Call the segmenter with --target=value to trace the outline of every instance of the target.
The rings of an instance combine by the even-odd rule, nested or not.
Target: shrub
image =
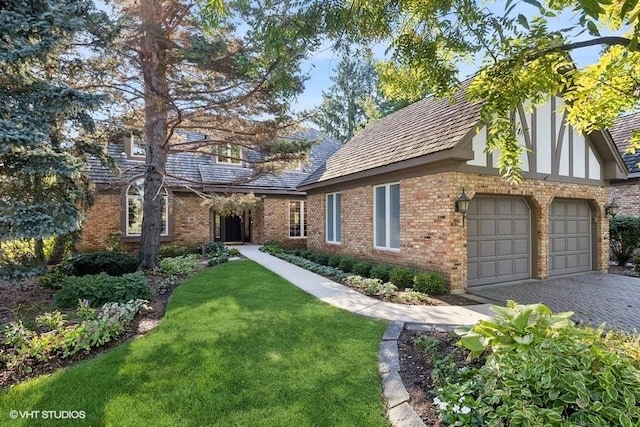
[[[493,319],[481,322],[462,334],[461,343],[475,356],[487,350],[489,354],[481,367],[468,369],[462,377],[444,381],[444,386],[438,390],[436,403],[443,421],[451,425],[617,425],[627,426],[640,425],[640,389],[638,385],[640,371],[633,361],[634,357],[626,353],[620,339],[634,347],[638,344],[630,338],[613,337],[610,342],[601,329],[576,327],[570,319],[571,313],[553,314],[549,308],[540,304],[521,306],[511,303],[506,307],[492,307],[498,315]]]
[[[448,292],[447,285],[443,277],[439,273],[435,272],[428,272],[422,273],[416,275],[414,279],[413,290],[424,293],[428,295],[441,295]]]
[[[338,266],[338,268],[346,273],[350,273],[354,271],[353,270],[354,261],[352,258],[348,257],[343,257]]]
[[[69,276],[59,269],[56,269],[43,276],[38,277],[37,281],[39,285],[45,288],[60,289],[64,280]]]
[[[633,253],[640,245],[640,218],[631,216],[617,215],[610,220],[610,227],[609,231],[610,235],[610,246],[614,257],[618,265],[625,265],[631,258]]]
[[[18,367],[25,372],[30,372],[31,368],[27,362],[30,358],[39,361],[46,361],[58,355],[63,358],[69,357],[81,350],[88,350],[92,347],[102,345],[121,334],[132,321],[136,313],[145,306],[146,300],[133,300],[125,303],[107,303],[99,310],[90,309],[81,301],[77,311],[78,317],[85,319],[79,324],[70,324],[59,311],[45,313],[36,319],[38,332],[30,330],[20,322],[11,323],[5,326],[3,344],[9,347],[9,351],[0,354],[0,362],[4,362],[9,368]]]
[[[385,264],[377,264],[373,266],[369,274],[371,278],[378,279],[383,282],[387,282],[391,281],[391,272],[393,268],[392,266]]]
[[[207,242],[201,246],[201,253],[203,253],[209,257],[213,256],[217,256],[225,251],[226,248],[223,242],[217,241],[212,242]],[[264,251],[268,253],[268,251]]]
[[[67,258],[64,263],[64,268],[68,274],[74,276],[95,275],[101,273],[105,273],[111,276],[118,276],[129,273],[133,273],[138,269],[139,263],[137,258],[127,253],[103,251],[105,252],[82,253],[73,255]]]
[[[323,265],[328,265],[328,263],[329,255],[327,254],[318,252],[313,255],[312,260],[317,263]]]
[[[280,244],[278,242],[274,241],[270,241],[264,243],[260,250],[270,254],[275,254],[284,252],[284,250]]]
[[[181,246],[177,245],[162,245],[160,248],[160,256],[164,258],[179,257],[191,254],[200,254],[202,249],[200,245]]]
[[[390,281],[396,285],[400,289],[411,288],[414,284],[414,278],[415,274],[412,270],[405,268],[396,267],[391,270],[390,277]]]
[[[331,267],[338,268],[343,257],[339,255],[333,254],[334,255],[330,255],[327,262],[327,265]]]
[[[300,250],[298,257],[299,256],[303,258],[308,259],[312,256],[312,252],[306,249],[304,249]]]
[[[358,275],[352,275],[347,277],[343,280],[349,285],[362,290],[367,295],[373,296],[377,295],[385,297],[390,297],[394,295],[397,289],[395,285],[391,283],[384,283],[377,279],[366,278]]]
[[[229,257],[236,257],[240,256],[240,250],[237,248],[234,247],[230,248],[225,248],[226,252]]]
[[[97,275],[87,275],[79,277],[69,277],[63,281],[60,291],[57,292],[54,297],[56,304],[61,307],[73,307],[77,304],[78,300],[88,300],[91,306],[96,307],[100,306],[108,302],[117,302],[124,303],[130,300],[151,298],[152,292],[147,279],[142,272],[136,272],[117,276],[110,276],[105,273],[101,273]]]
[[[369,277],[370,273],[371,270],[373,266],[370,262],[364,261],[359,261],[354,263],[352,268],[352,272],[360,276],[367,277]]]
[[[183,255],[185,256],[166,258],[161,260],[158,267],[160,274],[164,276],[186,276],[192,274],[197,270],[198,266],[197,256],[193,255]]]

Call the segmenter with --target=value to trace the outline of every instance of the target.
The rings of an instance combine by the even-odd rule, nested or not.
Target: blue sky
[[[338,65],[339,57],[335,55],[329,43],[325,43],[303,64],[303,70],[309,73],[310,77],[305,86],[305,90],[299,97],[294,106],[295,112],[313,108],[322,102],[322,90],[328,90],[332,83],[330,78],[333,74],[333,69]],[[571,56],[579,67],[583,67],[596,61],[601,50],[601,46],[595,46],[572,51]],[[577,22],[575,12],[567,11],[551,22],[550,28],[555,30],[565,28]],[[538,9],[526,3],[521,3],[511,12],[516,16],[521,13],[529,18],[538,13]],[[477,70],[477,66],[470,65],[461,70],[461,78],[471,75]],[[503,11],[505,2],[503,0],[499,0],[489,6],[489,7],[499,13]],[[582,34],[573,38],[573,41],[580,41],[592,38],[589,34]],[[384,55],[384,47],[379,46],[374,51],[379,59]],[[613,33],[603,31],[603,35],[621,35],[621,31]]]

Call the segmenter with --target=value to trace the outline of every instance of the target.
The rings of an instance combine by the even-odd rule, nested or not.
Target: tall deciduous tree
[[[83,155],[89,150],[94,152],[98,150],[85,133],[94,129],[90,113],[100,105],[101,97],[78,90],[69,82],[81,67],[77,49],[81,45],[89,47],[93,39],[89,30],[98,27],[105,16],[96,12],[91,1],[83,0],[57,1],[4,1],[0,14],[0,26],[2,33],[0,40],[0,156],[0,240],[36,239],[35,251],[40,264],[44,263],[42,238],[66,235],[79,229],[82,217],[82,207],[89,201],[90,191],[83,167]]]
[[[387,102],[378,90],[378,78],[371,49],[365,46],[360,46],[346,42],[341,44],[338,50],[339,61],[332,78],[333,84],[325,93],[323,90],[323,100],[320,106],[312,111],[312,121],[318,125],[325,133],[344,143],[351,139],[355,133],[368,123],[376,120],[400,106]]]
[[[388,97],[414,100],[431,93],[444,97],[460,87],[459,66],[465,63],[476,63],[480,69],[468,87],[468,98],[483,103],[482,120],[490,129],[487,150],[501,149],[499,168],[505,178],[516,182],[521,178],[520,149],[510,115],[519,103],[542,104],[550,96],[563,93],[567,101],[568,116],[571,124],[585,132],[610,126],[615,118],[623,112],[639,107],[640,57],[638,49],[640,5],[637,1],[573,0],[539,2],[535,0],[507,0],[503,6],[470,0],[403,1],[345,0],[342,19],[349,30],[364,38],[375,40],[390,40],[391,58],[380,67],[382,84]],[[569,56],[572,51],[596,48],[597,63],[579,69]],[[635,148],[640,145],[640,134],[634,136]],[[607,31],[616,35],[601,35]]]
[[[178,152],[194,152],[216,155],[219,148],[228,144],[263,153],[262,157],[242,160],[253,163],[255,174],[271,173],[282,167],[284,161],[300,160],[308,143],[284,143],[277,138],[295,124],[287,114],[288,104],[302,88],[300,62],[318,43],[316,26],[308,24],[324,12],[321,5],[301,8],[294,0],[277,1],[265,0],[229,2],[188,0],[144,0],[134,1],[120,0],[114,2],[115,10],[125,28],[114,56],[108,59],[116,73],[110,76],[96,75],[96,84],[114,87],[134,124],[144,129],[146,148],[142,234],[140,244],[140,259],[142,268],[153,268],[157,263],[162,223],[161,219],[162,207],[161,187],[168,176],[166,166],[168,157]],[[175,132],[177,128],[190,130],[206,137],[197,141],[181,140]],[[237,31],[235,26],[241,26],[243,33]]]

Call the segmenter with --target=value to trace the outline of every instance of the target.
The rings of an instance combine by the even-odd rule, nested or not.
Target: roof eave
[[[473,159],[473,154],[472,150],[461,148],[457,145],[453,147],[418,157],[397,162],[358,172],[308,184],[299,186],[298,190],[303,191],[307,191],[366,178],[399,171],[407,169],[431,164],[437,162],[448,160],[467,161]]]

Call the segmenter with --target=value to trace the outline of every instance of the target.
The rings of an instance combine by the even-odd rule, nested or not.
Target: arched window
[[[126,236],[140,236],[142,228],[144,191],[144,179],[140,178],[131,183],[127,190],[126,197],[126,208],[127,212],[126,231]],[[158,197],[163,197],[162,218],[162,236],[168,235],[168,194],[166,189],[163,187]]]

